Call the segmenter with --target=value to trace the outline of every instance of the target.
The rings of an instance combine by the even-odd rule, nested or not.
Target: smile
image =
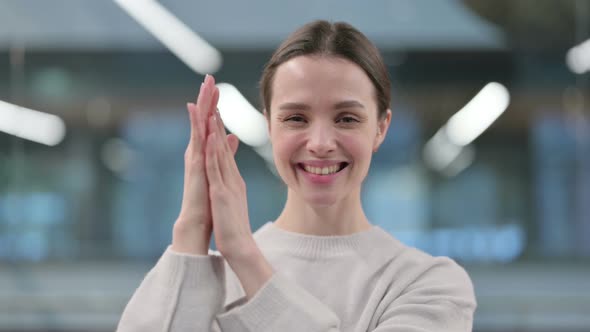
[[[304,170],[306,172],[311,174],[320,175],[329,175],[334,174],[339,172],[343,169],[348,166],[348,163],[344,162],[338,164],[326,167],[317,167],[301,164],[299,164],[300,168]]]

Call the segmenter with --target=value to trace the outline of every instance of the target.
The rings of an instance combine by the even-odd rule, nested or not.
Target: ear
[[[376,152],[386,136],[391,120],[392,113],[390,109],[386,110],[386,114],[382,119],[378,120],[377,127],[377,133],[374,140],[373,148],[373,152]]]

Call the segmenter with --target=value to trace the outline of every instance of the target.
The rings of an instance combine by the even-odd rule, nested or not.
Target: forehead
[[[356,100],[370,108],[375,107],[375,96],[373,84],[361,67],[349,60],[341,58],[325,56],[298,56],[278,66],[273,82],[273,89],[271,105],[274,109],[278,104],[286,102],[294,102],[310,104],[337,103],[343,100]]]

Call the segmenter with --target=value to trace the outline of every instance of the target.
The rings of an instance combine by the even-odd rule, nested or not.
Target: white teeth
[[[307,165],[302,166],[304,167],[304,168],[307,172],[320,175],[326,175],[335,173],[339,171],[340,170],[340,166],[339,165],[335,165],[327,167],[322,168],[309,166]]]

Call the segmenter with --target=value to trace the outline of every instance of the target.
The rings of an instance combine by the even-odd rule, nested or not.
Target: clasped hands
[[[253,238],[249,222],[245,181],[241,176],[234,158],[239,142],[236,136],[232,134],[226,135],[222,121],[217,110],[219,91],[212,76],[207,75],[201,86],[196,104],[192,103],[187,104],[191,127],[190,139],[185,154],[184,189],[181,210],[173,230],[172,251],[200,255],[207,255],[212,231],[219,252],[228,262],[242,283],[249,298],[272,276],[272,269],[261,253]]]

